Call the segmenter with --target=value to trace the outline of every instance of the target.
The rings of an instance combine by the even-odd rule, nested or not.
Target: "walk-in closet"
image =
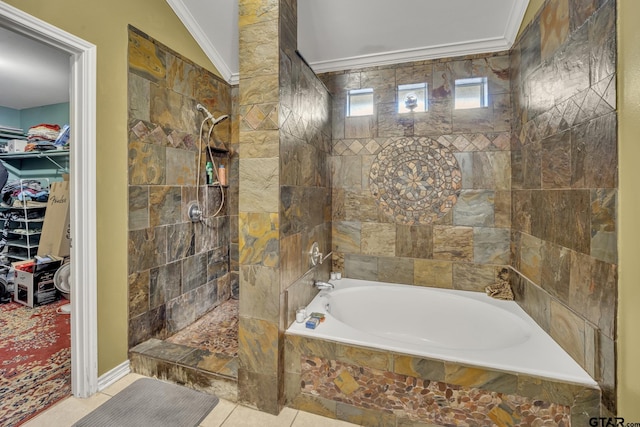
[[[0,426],[17,426],[61,399],[71,395],[71,348],[70,319],[71,315],[70,232],[70,168],[69,155],[71,128],[70,121],[69,86],[70,68],[69,55],[15,32],[0,25],[0,58],[9,59],[6,66],[0,67],[0,225],[2,232],[0,239],[0,376],[3,387],[3,398],[0,404]]]

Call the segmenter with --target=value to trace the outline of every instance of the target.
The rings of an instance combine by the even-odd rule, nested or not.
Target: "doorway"
[[[73,395],[81,398],[90,397],[98,389],[97,363],[97,286],[95,166],[96,130],[96,46],[0,1],[0,26],[14,32],[36,40],[68,54],[70,58],[70,124],[72,130],[69,158],[71,174],[70,185],[71,285],[72,302],[71,307],[71,382]]]

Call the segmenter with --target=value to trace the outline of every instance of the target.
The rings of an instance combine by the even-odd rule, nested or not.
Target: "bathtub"
[[[305,323],[294,322],[288,329],[287,333],[435,359],[564,381],[589,386],[597,386],[596,382],[548,335],[513,301],[504,301],[491,298],[483,293],[384,283],[352,279],[331,280],[336,289],[319,292],[307,308],[307,313],[316,312],[325,313],[325,320],[314,329],[305,328]]]

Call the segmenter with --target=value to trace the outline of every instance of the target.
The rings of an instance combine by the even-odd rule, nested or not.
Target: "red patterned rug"
[[[0,426],[10,427],[19,425],[61,399],[71,395],[70,314],[56,314],[57,308],[69,301],[61,300],[50,304],[32,309],[13,302],[0,306]]]

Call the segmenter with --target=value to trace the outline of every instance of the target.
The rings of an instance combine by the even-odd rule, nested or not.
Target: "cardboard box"
[[[29,307],[33,307],[50,303],[57,299],[57,291],[54,284],[54,276],[56,272],[61,265],[62,260],[53,256],[51,261],[44,263],[33,265],[33,272],[22,271],[19,267],[34,262],[34,260],[21,261],[12,263],[16,275],[15,279],[14,300]]]
[[[14,140],[9,140],[7,144],[7,152],[24,152],[27,144],[28,144],[28,141],[24,140],[12,139]]]
[[[53,182],[50,188],[49,197],[37,254],[39,256],[53,255],[59,257],[64,257],[70,255],[70,220],[69,181]]]

